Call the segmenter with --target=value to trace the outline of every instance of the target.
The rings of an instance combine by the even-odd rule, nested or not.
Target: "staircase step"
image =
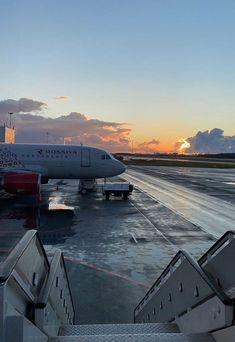
[[[169,333],[175,333],[180,332],[176,324],[162,323],[147,323],[145,324],[101,324],[79,325],[69,325],[61,327],[59,334],[60,336],[83,335],[108,335],[129,334],[136,334]]]
[[[123,334],[115,335],[96,335],[62,336],[51,338],[50,337],[49,342],[131,342],[173,342],[215,342],[211,335],[203,333],[201,334],[194,334],[172,333],[161,333],[157,334]]]

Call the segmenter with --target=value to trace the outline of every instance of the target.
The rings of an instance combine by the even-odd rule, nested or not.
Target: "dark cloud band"
[[[31,99],[26,98],[22,98],[18,100],[8,99],[1,101],[0,102],[0,113],[1,115],[5,115],[9,112],[18,113],[22,113],[26,112],[29,113],[37,111],[40,111],[47,106],[46,104],[40,101],[36,101]]]

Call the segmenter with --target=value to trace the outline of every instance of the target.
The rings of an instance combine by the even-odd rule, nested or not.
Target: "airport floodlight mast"
[[[15,113],[12,112],[8,112],[8,114],[10,118],[10,129],[11,127],[11,123],[12,123],[11,119],[13,114]]]
[[[131,153],[132,155],[134,150],[133,143],[134,145],[134,140],[130,138],[129,139],[129,143],[128,143],[130,147],[131,144]]]

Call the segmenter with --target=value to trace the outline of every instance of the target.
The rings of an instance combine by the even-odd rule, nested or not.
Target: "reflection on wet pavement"
[[[74,207],[73,206],[69,206],[64,203],[61,203],[61,198],[59,197],[52,197],[54,198],[49,198],[48,205],[49,203],[48,208],[48,210],[74,210]]]
[[[162,175],[158,177],[158,169],[154,170],[150,167],[145,170],[135,167],[127,171],[129,172],[122,177],[128,181],[133,182],[134,186],[137,187],[146,192],[165,206],[176,213],[207,232],[213,236],[218,238],[228,230],[234,229],[235,207],[229,200],[233,201],[234,197],[234,193],[233,189],[229,192],[225,189],[224,182],[221,182],[221,171],[218,178],[213,183],[213,194],[211,190],[212,185],[199,180],[194,178],[193,180],[191,174],[189,178],[185,178],[185,186],[178,184],[179,180],[182,181],[182,173],[178,177],[179,171],[175,175],[175,179],[168,180],[162,179]],[[227,197],[226,201],[218,197],[218,194],[224,194],[226,191]],[[204,185],[203,192],[200,191],[202,182]],[[206,173],[206,179],[208,176],[208,170]],[[192,189],[192,184],[194,184],[194,189]],[[169,170],[169,174],[173,171]]]
[[[82,196],[77,193],[77,182],[72,180],[60,182],[55,180],[43,186],[41,203],[31,198],[16,197],[0,193],[0,257],[4,258],[7,252],[28,229],[37,229],[44,244],[61,248],[65,256],[75,304],[79,308],[76,318],[81,323],[123,323],[132,322],[134,307],[146,292],[146,287],[150,286],[179,249],[186,249],[197,258],[215,241],[213,237],[160,203],[146,192],[136,189],[128,202],[118,199],[104,200],[100,192]],[[162,170],[162,177],[167,174],[166,170]],[[183,172],[176,173],[181,177]]]

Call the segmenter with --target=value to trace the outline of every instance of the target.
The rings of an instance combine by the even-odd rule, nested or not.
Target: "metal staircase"
[[[49,338],[49,342],[91,342],[95,341],[100,342],[100,341],[109,342],[133,341],[142,342],[144,341],[149,342],[215,342],[212,336],[206,333],[198,334],[188,334],[177,332],[177,329],[174,324],[163,324],[151,323],[146,328],[146,324],[130,324],[106,325],[84,326],[84,329],[79,329],[78,326],[67,327],[62,329],[63,336],[53,338]]]
[[[75,312],[63,257],[62,253],[58,250],[45,250],[41,243],[36,231],[28,231],[4,260],[0,261],[0,342],[26,342],[30,341],[39,342],[108,341],[116,341],[193,342],[230,342],[235,341],[234,308],[235,292],[235,232],[228,232],[212,246],[204,256],[197,262],[186,251],[179,251],[135,309],[133,324],[73,325]]]

